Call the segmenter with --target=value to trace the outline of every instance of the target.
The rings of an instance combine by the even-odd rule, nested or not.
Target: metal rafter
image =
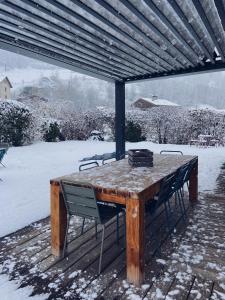
[[[94,48],[97,54],[99,50],[100,51],[104,51],[103,52],[110,57],[117,59],[122,60],[122,64],[125,63],[129,68],[136,68],[137,71],[142,73],[148,71],[149,71],[145,64],[143,64],[133,57],[128,57],[127,53],[116,49],[119,54],[119,55],[114,53],[110,47],[105,44],[101,39],[97,38],[96,39],[97,42],[99,42],[99,46],[95,42],[90,42],[89,40],[84,38],[80,36],[78,37],[76,34],[76,43],[79,43],[79,38],[84,44],[85,42],[85,45],[94,47]],[[14,4],[7,2],[4,3],[4,4],[7,10],[7,6],[19,12],[24,16],[24,15],[44,24],[49,27],[49,31],[52,32],[51,29],[54,30],[54,28],[59,30],[62,34],[64,33],[71,36],[71,39],[74,40],[74,33],[65,29],[62,27],[54,23],[39,16],[33,14],[29,11],[22,8]],[[63,19],[57,15],[53,17],[60,21],[65,21],[66,24],[78,32],[78,30],[76,26],[72,23],[68,21]],[[88,36],[89,36],[87,32],[81,30],[81,32]],[[153,73],[155,71],[154,69],[150,69]],[[4,11],[4,15],[8,13]],[[20,19],[23,21],[24,17]],[[40,27],[41,30],[44,27]],[[107,47],[107,49],[106,49],[102,47]],[[112,48],[114,49],[113,45]],[[93,38],[92,35],[91,38]],[[132,67],[131,66],[132,63]]]
[[[38,6],[30,0],[21,0],[21,2],[26,4],[31,7],[35,9],[39,12],[42,12],[48,16],[50,15],[50,16],[59,21],[71,27],[92,39],[94,41],[99,41],[97,42],[102,43],[105,45],[109,46],[109,42],[107,45],[107,42],[103,43],[104,41],[99,37],[95,35],[83,28],[78,25],[76,25],[70,21],[53,12],[54,11],[50,11],[43,6],[39,4],[38,5]],[[111,47],[113,47],[116,51],[124,54],[130,57],[131,61],[136,60],[134,61],[138,61],[142,68],[147,70],[146,71],[154,72],[157,72],[162,70],[166,70],[166,69],[150,61],[148,63],[145,61],[146,57],[145,56],[140,54],[138,51],[131,49],[130,48],[131,52],[129,52],[126,46],[127,45],[120,41],[119,45],[123,48],[122,49],[112,45]],[[7,2],[3,3],[8,5],[8,0],[4,0]],[[123,50],[124,46],[126,50]]]
[[[142,0],[137,5],[130,0],[119,0],[124,5],[121,13],[118,7],[108,0],[96,0],[96,5],[92,7],[93,0],[70,0],[66,1],[52,0],[0,0],[0,48],[34,58],[94,77],[109,81],[127,83],[139,80],[162,78],[206,72],[225,70],[224,54],[220,54],[223,49],[218,42],[215,30],[211,22],[211,12],[204,9],[203,4],[200,0],[192,0],[199,15],[194,24],[205,27],[208,33],[203,40],[188,20],[189,14],[196,15],[195,10],[187,12],[180,7],[175,0],[167,0],[165,7],[169,4],[179,22],[173,22],[163,13],[163,9],[159,8],[150,0]],[[157,45],[166,46],[165,38],[169,44],[172,34],[179,43],[176,44],[176,50],[169,46],[165,50],[161,49],[157,52],[150,40],[154,41]],[[223,20],[224,2],[214,0],[218,14],[214,14],[217,23]],[[157,18],[161,23],[160,28],[152,29],[153,24],[143,11],[143,9],[151,10],[152,16]],[[179,29],[179,25],[183,26],[191,37],[195,44],[185,40]],[[221,60],[217,59],[211,48],[212,43],[214,43],[216,51],[221,56]],[[147,48],[154,52],[160,64],[151,61],[152,56]],[[181,57],[185,53],[193,64],[191,65]],[[204,58],[199,58],[195,55],[201,48]],[[152,33],[148,35],[143,25],[149,27]],[[162,60],[170,57],[174,60],[168,59],[167,66]],[[132,22],[131,17],[135,14],[137,22]],[[168,30],[164,32],[162,26],[167,26]],[[183,63],[178,70],[179,60]],[[109,19],[103,14],[107,11]],[[124,33],[125,32],[130,36],[129,40]],[[116,17],[118,22],[113,23]],[[108,28],[112,29],[109,34]],[[128,14],[123,10],[127,9]],[[139,35],[142,41],[138,40]],[[129,31],[133,30],[134,34]],[[194,46],[198,46],[198,50]]]
[[[49,37],[49,32],[46,30],[42,29],[42,33],[37,33],[25,27],[23,27],[22,31],[31,35],[37,40],[42,39],[46,40],[47,43],[51,42],[53,46],[56,45],[56,47],[60,49],[64,48],[65,52],[69,51],[72,55],[76,50],[75,54],[79,54],[84,57],[86,57],[87,61],[90,59],[94,62],[112,70],[118,71],[120,73],[125,75],[129,75],[128,74],[132,75],[132,72],[131,72],[121,69],[119,65],[117,65],[111,64],[111,61],[104,57],[103,58],[100,54],[101,59],[97,58],[96,57],[95,53],[93,54],[90,50],[88,51],[84,48],[79,49],[76,44],[70,45],[68,45],[68,40],[62,37],[61,41],[57,41],[58,37],[59,36],[53,34],[52,32],[50,36]],[[7,20],[1,18],[1,9],[0,12],[0,23],[15,29],[17,31],[18,31],[18,27],[15,23],[15,21],[18,22],[24,26],[28,25],[26,24],[28,23],[22,22],[21,22],[20,18],[15,19],[15,17],[10,23],[10,20],[5,21]],[[33,24],[32,28],[35,28],[35,25]],[[65,50],[65,45],[68,49],[68,51],[66,48]],[[65,44],[63,42],[64,40]]]
[[[72,63],[67,61],[62,57],[60,58],[55,55],[55,53],[49,54],[51,53],[46,53],[45,49],[40,49],[39,47],[38,51],[33,49],[29,49],[29,47],[28,46],[24,47],[24,46],[14,42],[6,42],[4,38],[4,41],[0,35],[0,48],[4,50],[12,52],[26,56],[31,58],[40,60],[47,63],[59,66],[60,67],[68,69],[78,73],[83,74],[106,81],[113,82],[117,79],[112,76],[108,76],[99,72],[95,70],[87,69],[82,65],[77,65],[76,63]]]
[[[205,14],[204,10],[202,6],[198,0],[192,0],[193,3],[205,27],[217,50],[220,56],[223,61],[225,60],[223,52],[218,42],[212,27],[211,26],[209,21]]]
[[[149,52],[148,56],[146,56],[141,52],[134,47],[126,43],[123,38],[120,39],[112,34],[108,32],[100,26],[93,22],[80,15],[74,11],[73,11],[64,5],[54,0],[45,0],[45,3],[51,4],[51,5],[73,17],[75,19],[80,21],[84,24],[95,30],[112,41],[116,43],[121,46],[126,46],[129,52],[130,51],[131,51],[140,57],[142,57],[143,61],[144,62],[149,66],[157,69],[159,65],[161,65],[159,66],[165,70],[166,70],[166,67],[161,64],[157,64],[153,61],[152,62],[152,57],[149,57],[149,55],[153,55],[155,54]],[[129,37],[131,36],[125,34],[124,37],[128,39],[130,38],[130,42],[131,42],[137,46],[145,49],[142,44],[138,43],[140,42],[134,42],[136,41]],[[109,22],[108,25],[112,28],[117,29],[119,32],[119,28],[118,28],[111,23],[107,20],[105,20],[105,22]],[[167,63],[168,66],[167,69],[171,69],[171,65]],[[156,55],[156,59],[160,59]],[[93,10],[93,15],[95,15],[94,12]],[[95,35],[92,36],[95,38]]]
[[[147,74],[140,76],[136,76],[128,78],[125,79],[125,83],[130,83],[138,81],[138,82],[143,81],[148,79],[152,80],[157,79],[166,79],[178,76],[192,75],[197,74],[208,73],[212,72],[225,71],[225,62],[219,61],[215,63],[217,64],[208,63],[210,62],[204,64],[206,65],[187,69],[185,70],[180,70],[175,72],[173,71],[167,72],[163,72],[159,74]]]
[[[177,15],[181,20],[183,24],[194,39],[195,41],[205,54],[208,59],[213,63],[215,63],[213,56],[210,53],[199,37],[198,35],[193,28],[190,23],[189,23],[187,18],[175,0],[167,0]]]
[[[85,4],[78,1],[80,0],[72,0],[72,2],[81,8],[94,16],[107,25],[112,27],[113,28],[122,35],[124,36],[133,42],[139,46],[143,47],[143,46],[147,49],[154,58],[158,58],[159,59],[164,63],[168,64],[168,60],[167,62],[162,56],[162,53],[167,54],[168,58],[174,60],[174,59],[169,52],[161,50],[160,46],[151,39],[142,31],[135,25],[127,20],[121,13],[119,15],[118,12],[114,8],[107,3],[106,3],[102,0],[95,0],[97,3],[103,7],[114,16],[117,18],[130,28],[150,44],[158,54],[158,57],[157,56],[152,50],[140,43],[138,39],[134,38],[126,32],[115,25],[110,21],[95,11],[94,11],[89,7]],[[189,60],[188,63],[192,64]],[[176,60],[175,63],[177,63]]]
[[[12,37],[16,37],[16,38],[34,45],[36,46],[40,46],[41,48],[42,44],[45,48],[73,59],[74,61],[92,66],[101,71],[103,71],[107,73],[109,72],[116,77],[121,78],[126,76],[122,73],[102,63],[92,59],[89,57],[85,55],[79,53],[79,51],[74,52],[72,51],[68,52],[69,49],[64,46],[64,48],[62,51],[63,43],[61,47],[59,46],[61,45],[55,45],[50,43],[48,38],[47,40],[44,35],[38,35],[33,32],[34,33],[28,34],[25,32],[22,34],[16,30],[16,26],[14,26],[14,30],[12,29],[6,28],[5,25],[1,25],[0,28],[0,32],[9,34]],[[4,21],[4,20],[0,20],[0,24],[6,23]]]
[[[84,9],[90,14],[111,28],[118,32],[123,38],[119,38],[112,34],[108,32],[99,25],[89,20],[62,4],[54,0],[46,0],[46,2],[56,7],[61,10],[63,10],[69,15],[80,21],[84,24],[94,29],[95,31],[100,33],[108,38],[112,41],[120,45],[122,44],[126,45],[128,51],[132,51],[143,58],[147,62],[151,61],[151,64],[155,65],[157,70],[159,64],[164,70],[173,67],[172,65],[167,62],[163,60],[163,61],[147,48],[142,44],[138,42],[125,32],[124,32],[118,27],[102,16],[90,8],[90,11],[87,6],[83,4],[78,1],[76,1],[76,5],[78,5]],[[136,49],[135,46],[140,49],[144,50],[148,53],[144,54],[139,50]],[[153,57],[161,62],[157,64],[152,60]],[[132,44],[132,46],[125,41],[124,38],[130,41]],[[73,4],[75,1],[72,0]]]
[[[225,31],[225,8],[223,4],[222,0],[214,0],[216,8],[217,8],[217,11],[219,15],[224,31]]]
[[[194,50],[182,36],[179,32],[168,19],[157,7],[151,0],[144,0],[144,1],[160,20],[163,24],[164,23],[167,27],[173,34],[180,43],[184,45],[187,49],[195,58],[197,62],[203,65],[203,62],[200,60],[198,55]]]
[[[167,37],[164,36],[159,29],[152,24],[140,11],[127,0],[121,0],[121,3],[135,15],[145,24],[149,27],[154,34],[158,36],[163,43],[165,43],[166,46],[174,51],[192,66],[194,65],[192,64],[194,63],[190,62],[189,58],[180,51],[180,49],[176,48]],[[178,62],[178,58],[176,61]]]

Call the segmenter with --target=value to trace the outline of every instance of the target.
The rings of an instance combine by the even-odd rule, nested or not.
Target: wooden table
[[[162,155],[154,154],[154,167],[150,168],[131,168],[128,163],[127,159],[125,159],[107,164],[100,167],[87,170],[79,173],[75,173],[51,180],[51,235],[52,253],[58,257],[62,252],[66,226],[66,211],[59,184],[60,179],[67,179],[71,181],[88,181],[95,187],[97,199],[126,205],[126,248],[127,270],[127,277],[128,281],[138,286],[143,283],[144,277],[144,242],[145,202],[150,201],[159,190],[161,180],[168,175],[173,173],[183,165],[196,158],[196,163],[191,175],[189,186],[189,196],[191,201],[196,201],[198,193],[198,160],[196,156],[166,155]]]

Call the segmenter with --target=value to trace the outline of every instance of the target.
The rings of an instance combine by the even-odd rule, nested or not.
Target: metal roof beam
[[[142,31],[135,25],[127,20],[122,14],[118,14],[118,11],[117,11],[110,5],[102,0],[95,0],[99,5],[103,7],[114,16],[117,18],[130,28],[137,34],[141,36],[145,40],[154,48],[156,52],[159,56],[157,58],[157,55],[150,49],[139,42],[138,39],[132,37],[127,33],[116,26],[111,22],[110,22],[101,15],[94,11],[85,4],[82,3],[77,0],[72,0],[76,5],[87,11],[106,24],[112,27],[122,35],[127,37],[126,38],[132,39],[132,43],[135,39],[135,43],[139,43],[137,45],[142,47],[144,46],[151,54],[156,59],[160,59],[163,63],[167,65],[170,64],[171,67],[173,67],[166,59],[162,58],[162,52],[163,52],[159,45],[156,43],[151,39]],[[165,55],[170,59],[174,61],[174,57],[169,53],[165,52]],[[175,63],[177,63],[176,60]]]
[[[97,72],[85,69],[75,65],[76,64],[71,64],[69,63],[54,57],[54,58],[46,54],[39,53],[33,50],[24,48],[20,45],[16,44],[12,44],[4,41],[0,39],[0,48],[4,50],[19,54],[25,56],[51,64],[63,68],[68,69],[75,72],[96,78],[106,81],[111,82],[115,82],[116,79],[111,78],[107,76],[105,76]]]
[[[114,54],[104,50],[104,49],[97,45],[86,40],[81,37],[76,37],[76,42],[73,42],[75,36],[70,32],[58,26],[53,24],[54,28],[49,27],[50,23],[46,20],[33,15],[29,12],[24,11],[20,10],[20,13],[24,14],[48,26],[48,30],[35,24],[22,18],[17,17],[17,16],[2,9],[0,11],[4,16],[14,20],[22,24],[50,34],[58,39],[67,41],[68,42],[76,47],[78,43],[78,45],[84,49],[85,49],[94,55],[102,56],[109,60],[109,64],[114,63],[120,66],[120,68],[128,72],[132,73],[143,73],[144,70],[142,68],[142,72],[140,70],[138,71],[129,65],[129,63],[124,62],[123,58],[115,56]],[[10,4],[9,7],[16,9],[16,6]],[[61,34],[55,33],[54,29],[57,29]],[[83,44],[79,41],[81,41],[87,46],[83,48]],[[64,37],[70,35],[71,39]]]
[[[98,72],[103,72],[108,75],[119,79],[120,81],[123,76],[115,71],[110,71],[110,70],[87,59],[80,57],[81,56],[71,54],[61,49],[44,42],[43,39],[40,41],[32,37],[23,35],[10,29],[5,28],[4,29],[2,25],[0,28],[0,33],[8,35],[13,39],[19,39],[19,40],[28,44],[32,47],[36,47],[43,48],[54,53],[56,53],[63,56],[73,63],[74,62],[78,64],[82,64],[85,68],[92,68]]]
[[[92,39],[93,43],[100,43],[95,46],[100,48],[99,44],[106,48],[107,46],[107,51],[111,56],[115,56],[127,61],[127,62],[132,64],[138,68],[143,71],[148,71],[155,72],[156,70],[148,66],[138,57],[126,51],[115,46],[110,46],[100,38],[96,36],[94,36],[88,31],[83,28],[76,25],[70,21],[63,18],[59,15],[54,13],[39,5],[38,8],[33,2],[25,0],[20,0],[24,3],[28,5],[27,11],[25,10],[14,3],[13,4],[8,2],[3,3],[6,6],[12,7],[12,8],[30,16],[33,18],[38,19],[42,22],[46,22],[54,27],[59,28],[64,32],[66,30],[62,27],[57,25],[58,24],[53,23],[49,20],[45,20],[41,17],[39,15],[35,14],[29,12],[29,7],[35,8],[38,11],[40,11],[48,16],[49,14],[56,20],[63,23],[73,29],[80,38],[80,34],[84,35],[83,39],[87,36]],[[117,52],[117,54],[113,53],[110,47]],[[71,31],[70,34],[74,34]],[[89,42],[86,38],[87,43]]]
[[[204,25],[206,29],[209,34],[209,35],[218,51],[219,54],[223,62],[225,59],[225,58],[220,46],[214,33],[213,28],[212,28],[210,23],[206,15],[202,6],[198,0],[192,0],[193,3]]]
[[[212,55],[211,55],[206,47],[201,41],[199,37],[189,22],[187,18],[175,0],[167,0],[177,15],[181,20],[183,24],[194,39],[195,41],[201,49],[205,54],[209,60],[213,63],[215,63],[215,62]]]
[[[74,11],[73,11],[63,4],[60,3],[54,0],[45,0],[45,2],[51,4],[51,5],[73,17],[75,19],[80,21],[84,24],[92,28],[106,37],[111,41],[112,41],[123,47],[124,46],[129,50],[127,51],[131,51],[134,53],[138,56],[142,58],[142,62],[143,62],[148,66],[154,69],[154,71],[158,71],[158,67],[160,66],[160,68],[166,70],[167,68],[157,64],[148,57],[146,56],[141,52],[135,49],[135,47],[128,44],[122,39],[120,39],[102,28],[94,23],[90,21],[81,15],[80,15]],[[134,43],[132,44],[135,44],[133,39],[130,41]],[[95,34],[92,34],[94,39],[95,38]],[[138,42],[137,45],[139,47],[141,46]],[[111,27],[114,27],[111,23]],[[28,0],[24,0],[22,1],[26,1]],[[169,67],[168,69],[170,69],[170,65]],[[40,10],[40,5],[39,8]]]
[[[193,64],[186,55],[185,55],[171,43],[171,41],[164,36],[159,29],[152,24],[140,11],[129,2],[126,0],[120,0],[124,6],[140,19],[145,24],[162,40],[160,41],[163,41],[167,47],[173,49],[175,52],[192,66],[193,66]],[[182,68],[184,66],[177,60],[174,60],[181,65]]]
[[[179,32],[168,19],[158,8],[151,0],[144,0],[144,1],[160,20],[163,24],[164,23],[173,34],[180,43],[184,45],[187,49],[195,58],[197,63],[199,63],[203,65],[203,62],[200,60],[198,55],[194,50],[182,36]]]
[[[215,5],[217,9],[217,11],[219,15],[224,31],[225,31],[225,8],[223,4],[222,0],[214,0]]]
[[[127,84],[135,82],[142,82],[146,80],[152,80],[167,79],[171,78],[184,76],[201,74],[206,73],[222,71],[225,71],[225,63],[221,61],[218,61],[214,64],[213,64],[209,62],[204,65],[205,66],[200,66],[184,70],[172,71],[166,73],[156,74],[152,74],[154,75],[147,74],[143,76],[136,76],[125,79],[125,83]]]
[[[76,50],[75,55],[79,54],[83,57],[86,57],[87,61],[90,60],[95,62],[109,69],[109,70],[113,70],[117,71],[117,72],[127,76],[134,74],[131,72],[125,71],[118,66],[113,64],[111,66],[111,61],[109,61],[105,58],[97,59],[95,54],[94,56],[91,51],[85,52],[87,51],[80,50],[75,44],[75,47],[73,47],[69,44],[68,46],[68,41],[63,38],[61,38],[61,42],[60,42],[56,40],[60,37],[51,33],[52,36],[49,37],[49,32],[46,30],[42,29],[42,33],[37,33],[28,29],[24,27],[22,30],[23,33],[27,33],[29,34],[38,41],[39,39],[43,39],[47,41],[47,43],[52,42],[52,46],[54,46],[54,44],[60,49],[67,47],[67,49],[63,49],[67,52],[74,54],[74,50],[75,52]],[[0,22],[8,27],[13,28],[18,32],[18,27],[15,23],[15,19],[6,21],[3,19],[1,19],[1,8],[0,10]],[[21,23],[19,17],[17,21]],[[67,43],[62,43],[63,39]],[[23,21],[23,27],[25,23]],[[33,27],[35,28],[35,26],[33,23]]]

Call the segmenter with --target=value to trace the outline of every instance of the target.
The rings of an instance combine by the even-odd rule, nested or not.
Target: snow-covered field
[[[116,144],[109,142],[77,141],[66,141],[68,142],[50,143],[46,143],[42,142],[28,146],[14,148],[10,148],[5,158],[4,162],[8,168],[0,167],[0,176],[3,180],[0,184],[1,197],[0,198],[1,205],[0,216],[0,237],[5,235],[49,215],[50,210],[49,191],[49,180],[52,178],[78,171],[79,161],[82,157],[109,152],[113,152]],[[198,148],[194,146],[162,145],[155,144],[148,142],[143,142],[139,143],[127,143],[126,148],[147,148],[157,153],[162,149],[173,150],[181,150],[185,154],[199,155],[199,185],[200,191],[212,191],[215,185],[216,179],[219,173],[221,164],[225,161],[225,148]]]

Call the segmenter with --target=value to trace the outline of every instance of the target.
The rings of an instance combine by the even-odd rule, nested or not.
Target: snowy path
[[[0,167],[0,176],[3,180],[0,184],[1,197],[0,224],[0,236],[5,235],[49,215],[49,180],[52,178],[78,171],[78,160],[84,157],[109,152],[113,152],[116,144],[107,142],[73,141],[56,143],[39,143],[24,147],[10,148],[5,160],[6,168]],[[199,155],[199,186],[201,191],[209,191],[214,189],[216,179],[219,173],[221,164],[225,161],[225,148],[210,148],[206,149],[180,145],[159,145],[148,142],[143,142],[139,143],[127,143],[126,148],[148,148],[158,154],[162,149],[181,150],[184,154]]]

